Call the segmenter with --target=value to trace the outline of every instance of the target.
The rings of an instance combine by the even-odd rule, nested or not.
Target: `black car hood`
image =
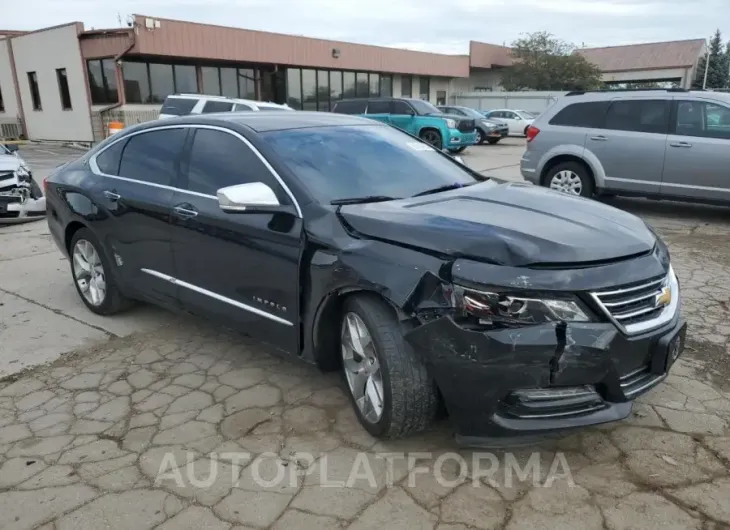
[[[464,257],[511,266],[546,265],[563,265],[616,260],[651,251],[656,243],[655,236],[638,217],[595,201],[572,196],[531,185],[490,181],[447,192],[407,199],[342,207],[340,213],[346,224],[362,236],[457,257]]]

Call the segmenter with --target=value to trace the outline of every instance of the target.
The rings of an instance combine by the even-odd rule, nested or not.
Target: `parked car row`
[[[504,183],[473,171],[413,135],[452,147],[474,142],[475,120],[445,113],[417,100],[377,99],[338,102],[335,112],[239,112],[193,115],[136,125],[108,138],[76,161],[59,168],[45,182],[50,234],[70,262],[70,278],[89,311],[109,316],[140,300],[200,315],[247,333],[326,370],[340,370],[361,426],[376,437],[396,438],[427,429],[442,410],[446,410],[462,443],[483,443],[489,437],[534,434],[613,421],[630,415],[632,401],[663,380],[683,350],[686,326],[680,315],[680,290],[666,246],[641,219],[607,205],[520,183]]]

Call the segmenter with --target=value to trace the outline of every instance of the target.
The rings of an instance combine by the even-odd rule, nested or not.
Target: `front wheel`
[[[453,149],[449,149],[450,152],[458,154],[459,153],[463,152],[467,147],[468,146],[463,146]]]
[[[489,137],[488,142],[490,145],[494,145],[498,143],[499,142],[501,138],[490,138]]]
[[[438,393],[434,382],[429,376],[425,366],[403,337],[404,329],[392,310],[384,301],[373,295],[355,295],[346,300],[343,309],[341,325],[341,349],[344,374],[353,406],[360,423],[373,436],[388,438],[398,438],[427,429],[433,422],[438,412]]]
[[[557,165],[550,170],[545,179],[545,185],[551,189],[578,196],[589,197],[593,196],[594,185],[593,180],[587,169],[583,164],[576,162],[566,162]]]
[[[428,143],[438,150],[442,150],[443,146],[443,143],[441,135],[438,131],[429,129],[421,132],[420,138]]]
[[[476,145],[480,145],[484,143],[485,139],[484,135],[481,130],[478,127],[476,130],[475,143]]]

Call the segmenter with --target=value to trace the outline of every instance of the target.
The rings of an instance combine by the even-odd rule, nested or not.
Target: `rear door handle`
[[[113,202],[114,202],[118,201],[121,197],[118,193],[109,190],[105,190],[104,192],[103,190],[103,195],[109,200]]]
[[[188,204],[184,204],[173,207],[173,212],[179,217],[186,219],[192,218],[197,216],[198,212],[192,205]]]
[[[692,146],[692,144],[687,142],[674,142],[669,144],[671,147],[686,148],[691,148]]]
[[[596,141],[607,141],[607,139],[606,137],[602,135],[597,135],[599,136],[594,136],[590,137],[591,140]]]

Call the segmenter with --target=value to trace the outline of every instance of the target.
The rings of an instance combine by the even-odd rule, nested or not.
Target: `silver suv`
[[[563,97],[537,119],[527,131],[527,149],[521,160],[521,174],[528,181],[565,192],[588,197],[598,194],[638,195],[647,197],[722,203],[730,201],[730,94],[676,89],[572,92]]]

